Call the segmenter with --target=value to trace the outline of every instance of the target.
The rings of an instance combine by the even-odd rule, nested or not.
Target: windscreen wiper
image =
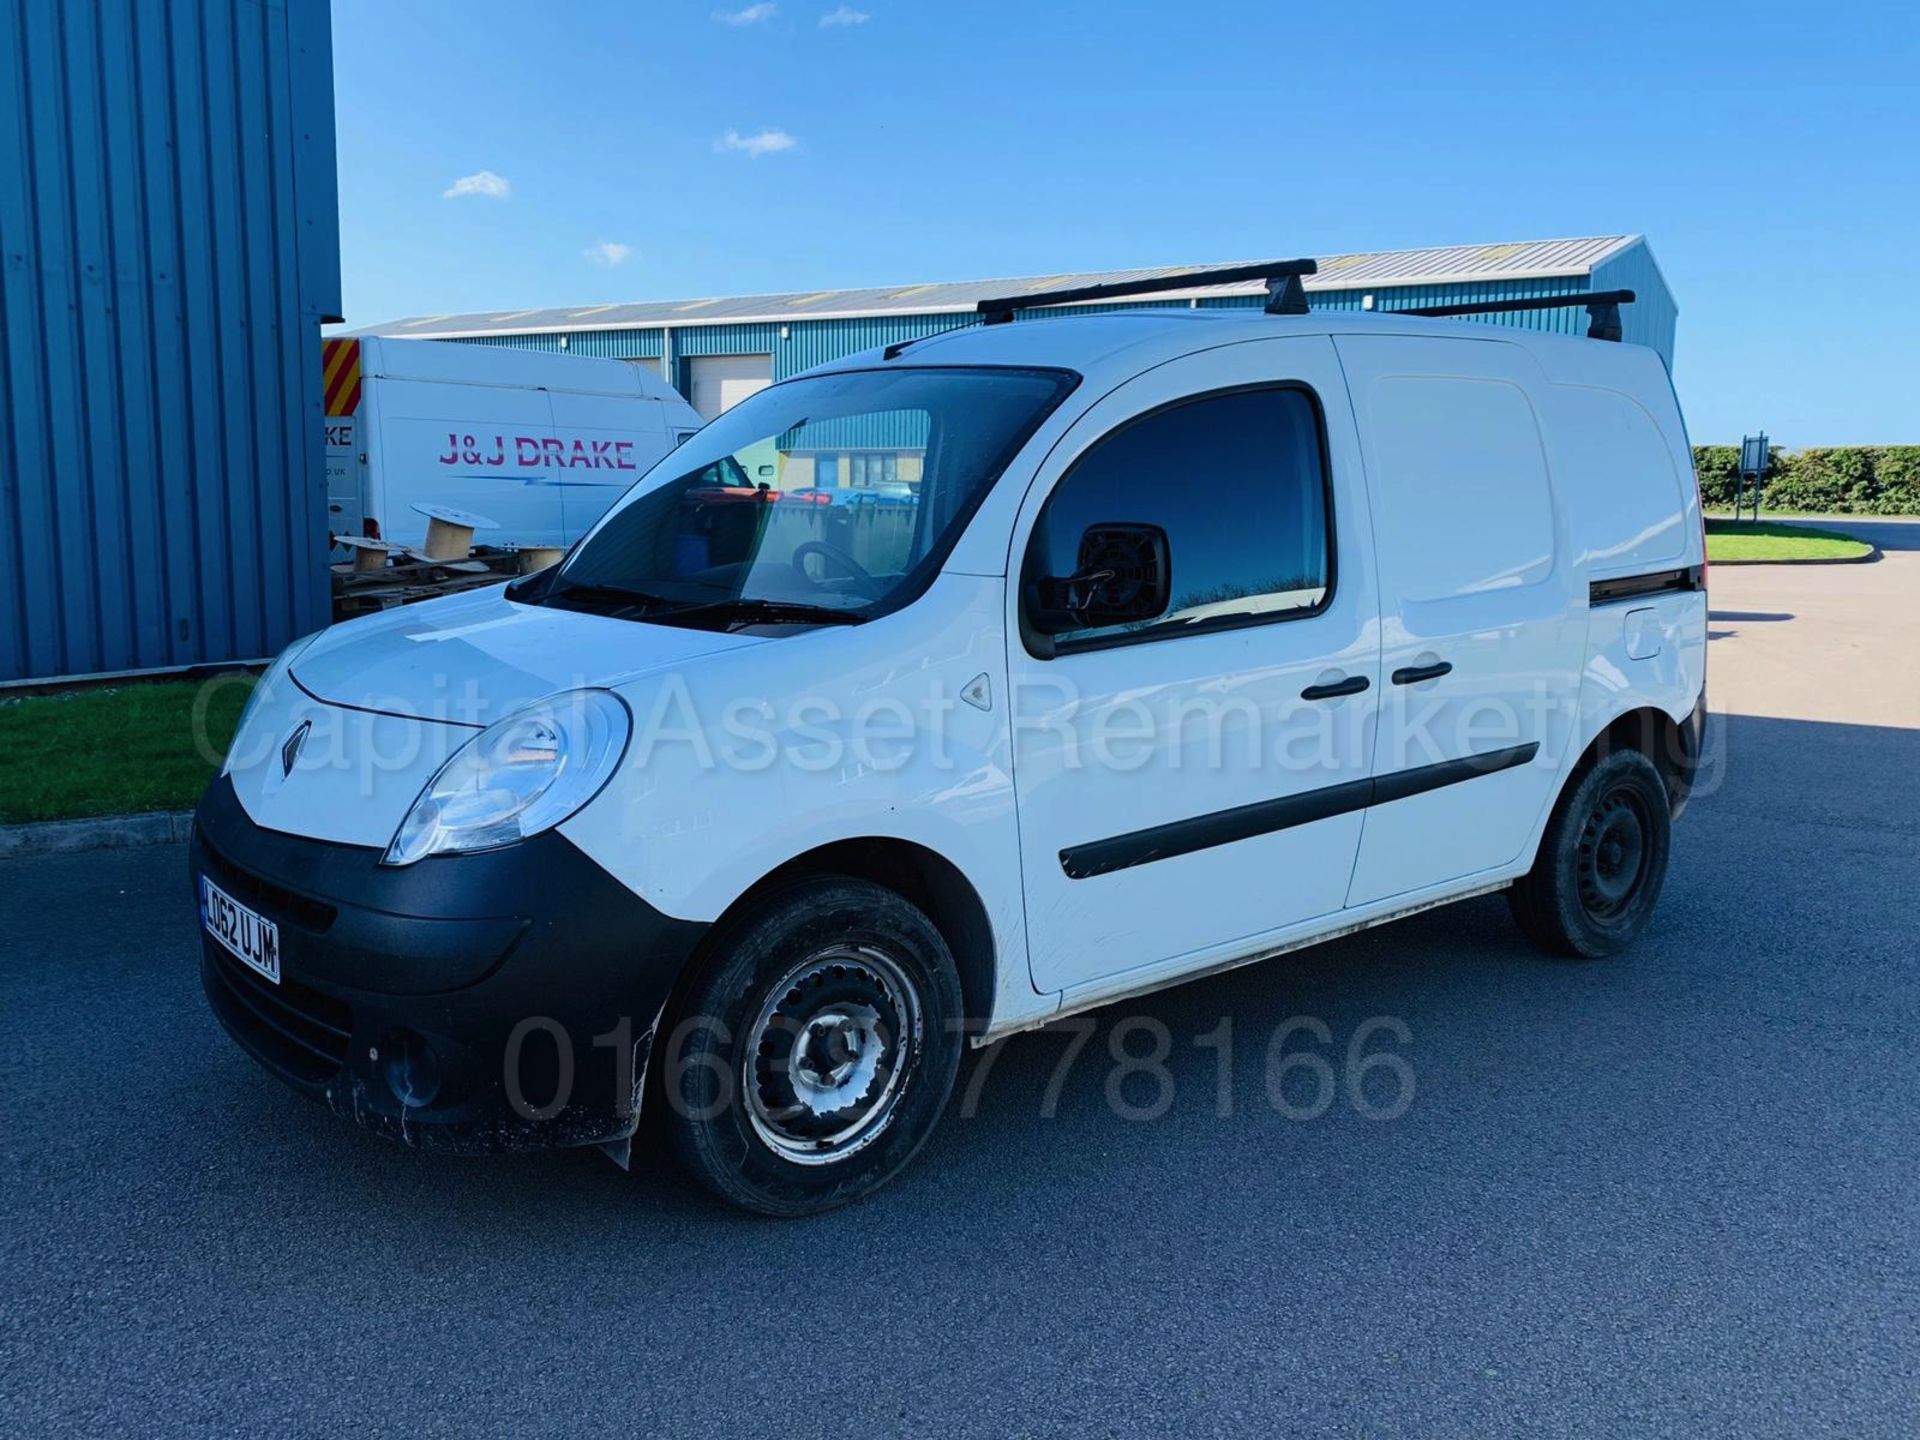
[[[684,619],[724,617],[729,626],[765,623],[827,624],[863,624],[870,616],[834,607],[800,602],[740,597],[731,599],[675,607],[655,617],[676,622]]]
[[[590,582],[562,582],[557,588],[549,591],[548,603],[575,600],[608,604],[616,610],[640,608],[647,612],[662,607],[672,608],[676,603],[663,596],[619,585]]]

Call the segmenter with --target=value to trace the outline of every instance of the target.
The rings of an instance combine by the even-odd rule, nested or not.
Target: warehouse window
[[[899,483],[899,455],[895,452],[881,453],[857,453],[849,456],[849,480],[852,485],[860,487]]]

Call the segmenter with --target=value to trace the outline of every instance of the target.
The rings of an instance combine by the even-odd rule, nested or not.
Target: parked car
[[[704,423],[683,397],[654,373],[630,362],[503,347],[372,337],[323,340],[329,532],[416,547],[424,541],[427,521],[419,505],[449,506],[485,517],[498,528],[488,539],[525,546],[565,546],[581,536],[646,470]]]
[[[203,983],[225,1027],[268,1071],[362,1125],[420,1148],[490,1151],[595,1144],[626,1162],[642,1113],[657,1118],[669,1151],[718,1196],[754,1211],[796,1215],[864,1196],[906,1166],[946,1105],[963,1047],[1464,897],[1504,890],[1523,932],[1553,953],[1597,958],[1629,947],[1651,921],[1700,751],[1707,609],[1700,511],[1681,415],[1659,356],[1628,344],[1396,315],[1145,310],[958,330],[839,362],[756,393],[657,465],[553,571],[351,623],[292,645],[256,688],[225,769],[200,802],[191,857],[205,929]],[[908,416],[923,463],[910,505],[709,504],[712,467],[773,442],[806,450],[816,427],[898,426]]]
[[[880,505],[911,505],[915,503],[915,491],[910,484],[903,482],[881,482],[855,486],[813,486],[799,488],[786,492],[791,499],[805,503],[851,506]]]

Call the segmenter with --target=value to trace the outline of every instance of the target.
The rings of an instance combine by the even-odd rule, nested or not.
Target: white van
[[[643,1110],[694,1174],[730,1202],[772,1214],[808,1212],[867,1194],[906,1165],[945,1106],[963,1047],[1470,895],[1506,890],[1524,933],[1552,952],[1592,958],[1627,947],[1650,920],[1700,751],[1707,606],[1698,495],[1674,391],[1654,352],[1618,343],[1387,314],[1307,314],[1283,294],[1279,311],[1143,310],[967,328],[843,360],[753,395],[659,464],[556,568],[511,584],[349,622],[291,646],[256,689],[224,771],[200,802],[194,844],[208,996],[227,1028],[266,1068],[346,1116],[414,1146],[481,1151],[599,1143],[623,1160]],[[734,483],[767,450],[844,477],[846,456],[888,454],[872,503]]]
[[[493,346],[370,337],[323,340],[329,533],[382,539],[411,548],[423,543],[428,519],[414,507],[426,504],[462,509],[495,522],[488,543],[563,547],[579,537],[651,466],[704,423],[691,405],[653,371],[629,362]]]

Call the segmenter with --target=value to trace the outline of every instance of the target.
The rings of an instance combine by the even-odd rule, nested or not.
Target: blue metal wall
[[[904,314],[850,319],[676,327],[668,334],[660,326],[493,336],[450,342],[516,346],[612,358],[656,358],[670,352],[669,378],[685,393],[688,388],[685,360],[694,355],[769,354],[775,380],[859,351],[977,323],[971,314]],[[1475,300],[1534,298],[1582,293],[1590,289],[1634,288],[1640,298],[1622,311],[1624,339],[1657,349],[1671,368],[1677,312],[1672,296],[1643,241],[1597,267],[1593,275],[1521,280],[1310,291],[1311,308],[1322,311],[1362,310],[1371,296],[1376,313]],[[1486,323],[1555,333],[1584,334],[1589,320],[1584,309],[1577,307],[1476,317]],[[1036,312],[1021,316],[1022,322],[1103,311],[1122,311],[1168,302],[1149,300]],[[1205,308],[1257,308],[1265,302],[1262,295],[1200,301]]]
[[[0,0],[0,680],[162,667],[263,656],[327,621],[328,592],[319,324],[341,310],[328,0]]]
[[[1632,289],[1637,293],[1636,303],[1621,308],[1624,341],[1650,346],[1661,353],[1670,373],[1673,369],[1678,307],[1646,243],[1641,241],[1596,266],[1591,280],[1593,290]]]

